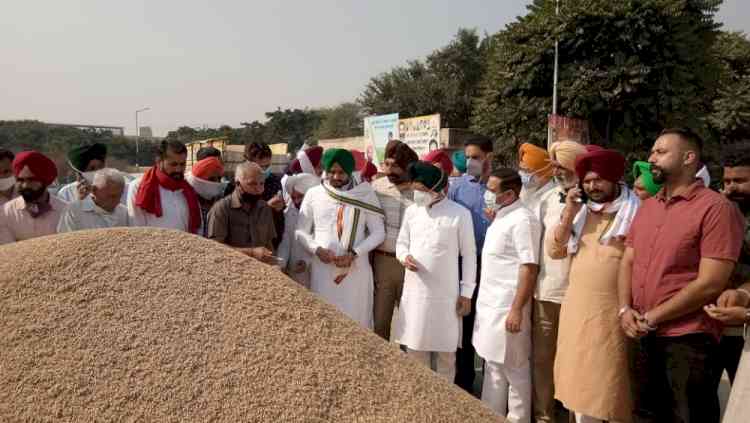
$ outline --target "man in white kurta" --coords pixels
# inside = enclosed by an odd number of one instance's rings
[[[289,276],[304,287],[310,288],[310,265],[313,257],[296,238],[295,234],[299,215],[299,209],[306,193],[313,187],[320,185],[320,178],[316,175],[303,173],[288,177],[285,184],[286,196],[289,199],[284,214],[285,229],[277,253],[278,257],[283,260],[282,267]]]
[[[476,282],[476,249],[471,214],[466,208],[446,198],[443,192],[449,177],[438,168],[426,162],[415,162],[409,168],[415,195],[415,203],[406,209],[396,246],[396,256],[406,269],[395,332],[395,342],[407,347],[408,354],[430,368],[433,357],[436,361],[436,371],[452,383],[455,376],[455,354],[461,340],[462,317],[469,313]],[[463,280],[459,280],[458,257],[463,256],[462,267]]]
[[[91,185],[91,193],[81,200],[72,201],[62,214],[57,229],[58,233],[128,226],[128,217],[127,208],[119,202],[125,187],[125,179],[119,171],[110,168],[106,168],[96,172]]]
[[[533,212],[526,208],[518,198],[521,188],[521,179],[514,169],[497,169],[490,178],[485,198],[489,211],[494,217],[486,236],[482,257],[482,268],[473,337],[473,343],[478,355],[485,360],[485,373],[481,400],[496,412],[511,421],[519,423],[529,423],[531,418],[531,301],[537,276],[541,233],[541,225]]]
[[[311,268],[311,289],[348,316],[368,329],[373,327],[373,275],[368,256],[385,238],[384,215],[374,191],[368,183],[355,185],[352,176],[355,160],[349,151],[341,149],[327,149],[323,157],[323,165],[327,175],[323,184],[308,190],[301,205],[296,234],[298,240],[313,257]]]

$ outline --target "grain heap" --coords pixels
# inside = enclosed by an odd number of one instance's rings
[[[172,231],[149,229],[118,229],[72,233],[27,241],[0,248],[0,421],[111,421],[320,422],[381,421],[488,422],[501,420],[477,401],[410,360],[397,349],[364,330],[274,269],[210,241]]]

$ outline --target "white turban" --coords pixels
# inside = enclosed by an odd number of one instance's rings
[[[314,174],[300,173],[302,174],[292,175],[287,178],[286,185],[286,191],[290,194],[295,191],[301,194],[305,194],[309,189],[320,184],[320,178]]]

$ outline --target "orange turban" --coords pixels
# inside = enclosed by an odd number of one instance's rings
[[[207,180],[211,175],[218,171],[219,174],[224,175],[224,167],[221,161],[216,157],[208,157],[195,163],[192,168],[191,173],[196,177]]]
[[[519,163],[522,164],[525,169],[539,177],[550,177],[553,172],[553,166],[551,165],[549,155],[546,150],[529,143],[524,143],[519,148]]]

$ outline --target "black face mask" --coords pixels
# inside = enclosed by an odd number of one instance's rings
[[[730,200],[736,203],[743,213],[748,213],[750,210],[750,196],[744,194],[738,193],[734,193],[727,196]]]
[[[243,203],[247,204],[252,205],[256,204],[261,198],[261,194],[254,194],[242,193],[241,195],[241,199]]]
[[[33,202],[41,198],[46,190],[47,189],[43,187],[38,190],[34,190],[29,188],[19,190],[19,195],[23,198],[25,202]]]

